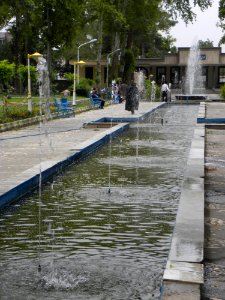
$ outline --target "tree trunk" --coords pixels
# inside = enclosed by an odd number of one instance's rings
[[[97,84],[99,88],[101,84],[101,65],[102,49],[102,42],[103,26],[103,19],[102,14],[100,18],[99,17],[98,28],[98,45],[97,62],[97,67],[96,74]]]
[[[117,52],[115,52],[112,57],[112,62],[111,67],[110,78],[111,80],[117,78],[118,76],[118,61],[119,61],[118,57],[120,53],[119,51]],[[118,49],[120,49],[120,36],[118,32],[116,32],[114,42],[114,47],[112,51],[114,51]]]

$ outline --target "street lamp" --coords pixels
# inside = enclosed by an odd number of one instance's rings
[[[71,61],[70,64],[74,65],[74,71],[73,86],[73,98],[72,105],[75,106],[76,104],[76,65],[78,66],[86,63],[83,61]]]
[[[32,111],[32,103],[31,88],[31,84],[30,67],[30,58],[32,58],[36,60],[36,62],[39,57],[43,57],[43,55],[37,52],[33,53],[35,54],[28,54],[27,56],[28,72],[28,97],[27,95],[28,103],[28,110],[31,111]]]
[[[93,39],[89,41],[82,44],[78,46],[77,55],[77,59],[78,63],[80,59],[79,55],[80,57],[79,52],[81,47],[88,44],[93,43],[97,41],[97,39]],[[78,64],[77,71],[78,83],[79,85],[79,66]]]
[[[114,53],[122,50],[118,48],[119,49],[117,49],[113,51],[107,55],[107,78],[106,76],[107,89],[108,91],[108,86],[109,76],[108,72],[109,74],[108,70],[108,66],[110,61],[109,60],[110,55],[114,54]]]

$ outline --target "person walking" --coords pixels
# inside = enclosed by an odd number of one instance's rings
[[[139,92],[135,82],[133,81],[131,81],[131,82],[127,89],[126,93],[126,97],[125,110],[130,111],[131,111],[131,114],[134,114],[135,110],[138,110],[139,104]]]
[[[168,95],[170,91],[169,87],[166,81],[162,84],[161,88],[162,98],[163,103],[164,102],[167,102],[168,100]]]

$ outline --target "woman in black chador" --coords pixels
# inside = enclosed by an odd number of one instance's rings
[[[132,81],[130,85],[128,87],[126,93],[126,97],[125,110],[130,111],[131,111],[132,114],[134,114],[134,111],[137,110],[138,110],[139,104],[139,92],[137,87],[134,81]]]

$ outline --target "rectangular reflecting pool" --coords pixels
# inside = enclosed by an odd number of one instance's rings
[[[63,174],[59,174],[53,181],[41,187],[41,191],[36,192],[4,210],[0,216],[0,291],[1,299],[37,299],[114,300],[159,299],[161,281],[167,258],[180,195],[182,180],[186,165],[198,111],[198,105],[173,105],[160,108],[142,122],[130,125],[130,129],[85,159],[69,167]]]

